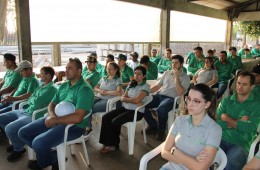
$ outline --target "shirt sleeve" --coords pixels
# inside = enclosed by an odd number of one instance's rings
[[[181,116],[178,116],[175,120],[171,127],[170,132],[175,138],[178,134],[180,130],[180,127],[182,123],[181,120]]]
[[[146,85],[143,85],[142,90],[143,91],[147,93],[147,97],[149,95],[150,91],[150,86],[148,84],[144,84]]]
[[[22,78],[22,77],[19,72],[15,72],[14,74],[15,74],[13,78],[10,82],[8,86],[15,88],[17,88],[18,87],[20,82],[21,82]]]
[[[218,149],[221,141],[222,135],[222,130],[220,126],[216,124],[212,126],[208,135],[206,142],[206,146],[210,146],[215,148]]]
[[[221,115],[224,113],[226,113],[226,105],[228,101],[228,97],[227,97],[223,99],[222,99],[217,109],[217,120],[216,122],[221,126],[222,130],[224,130],[228,129],[228,125],[227,122],[221,120]]]
[[[77,94],[76,110],[77,109],[82,109],[88,111],[86,112],[90,112],[91,109],[93,105],[94,99],[94,94],[92,89],[88,87],[84,86],[85,87],[80,88]]]
[[[122,80],[119,78],[117,78],[116,81],[116,86],[117,86],[121,85],[122,87]]]
[[[164,72],[161,78],[158,83],[159,84],[163,85],[163,82],[165,78],[167,73],[169,72],[167,71],[165,72]]]
[[[39,85],[39,83],[37,79],[35,78],[34,77],[28,87],[27,92],[28,93],[33,93]]]

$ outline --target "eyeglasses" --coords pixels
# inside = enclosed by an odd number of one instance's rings
[[[188,96],[189,97],[185,97],[185,101],[186,105],[191,104],[192,104],[196,107],[199,106],[202,101],[201,101],[197,99],[191,100],[192,99]]]

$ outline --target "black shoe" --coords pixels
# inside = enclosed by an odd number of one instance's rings
[[[164,141],[166,136],[165,133],[165,131],[158,131],[158,133],[156,135],[156,140],[160,141]]]
[[[52,164],[52,170],[59,170],[58,160],[56,163]],[[67,157],[66,160],[67,162]]]
[[[147,136],[148,135],[155,135],[157,132],[157,128],[148,126],[145,130]],[[143,131],[140,133],[143,134]]]
[[[37,160],[31,160],[30,162],[29,160],[28,167],[29,168],[33,170],[42,170],[42,169],[39,165]]]
[[[13,151],[7,158],[8,161],[13,161],[21,157],[26,151],[26,149],[21,150],[23,151]]]
[[[6,151],[10,153],[14,151],[13,145],[9,145],[11,146],[7,147]]]

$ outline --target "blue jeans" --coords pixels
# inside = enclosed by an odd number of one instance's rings
[[[21,109],[20,110],[16,110],[0,114],[0,127],[5,130],[7,136],[10,140],[14,148],[14,151],[22,151],[24,148],[24,144],[20,139],[18,135],[18,133],[19,129],[25,125],[26,125],[32,121],[32,120],[31,116],[25,115],[27,114],[25,110]]]
[[[0,103],[0,114],[11,111],[12,109],[12,103],[10,103],[4,104]]]
[[[221,98],[221,97],[224,93],[227,88],[227,83],[225,82],[219,82],[213,86],[211,87],[214,88],[218,88],[217,95],[217,99]]]
[[[146,121],[149,125],[151,127],[157,128],[160,131],[165,131],[166,129],[166,125],[168,118],[168,112],[173,109],[174,98],[169,97],[164,95],[158,94],[154,95],[153,94],[153,99],[145,108],[144,117]],[[157,108],[157,112],[158,116],[159,124],[157,122],[152,116],[152,115],[149,109],[151,109],[152,108]]]
[[[37,160],[41,168],[44,168],[53,164],[57,162],[57,155],[56,150],[51,149],[57,146],[62,143],[63,143],[64,139],[64,132],[66,125],[60,124],[55,126],[51,128],[47,128],[45,125],[45,121],[46,117],[37,120],[21,128],[18,133],[19,136],[22,141],[29,146],[35,151]],[[85,129],[78,127],[80,126],[75,125],[69,128],[68,137],[68,141],[73,140],[81,136],[85,131]]]
[[[248,154],[248,152],[241,147],[237,145],[233,144],[230,143],[223,140],[221,140],[220,148],[224,151],[227,156],[227,164],[225,170],[241,170],[246,163]]]

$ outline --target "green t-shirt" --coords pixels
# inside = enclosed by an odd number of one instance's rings
[[[254,48],[253,48],[251,52],[251,55],[258,56],[259,58],[260,54],[260,49]]]
[[[23,77],[23,78],[18,87],[13,96],[15,97],[18,96],[28,93],[31,93],[32,94],[39,85],[39,82],[35,76],[35,74],[34,74],[29,77]]]
[[[100,74],[96,69],[92,71],[85,70],[87,71],[82,71],[82,76],[85,81],[86,79],[90,82],[89,83],[93,89],[95,87],[99,81],[101,77],[100,78]]]
[[[194,52],[190,52],[187,56],[188,64],[189,65],[191,61],[192,58],[196,57]]]
[[[154,62],[150,61],[148,67],[148,69],[146,73],[146,80],[153,80],[157,79],[158,75],[158,71],[157,66]]]
[[[231,55],[229,58],[228,56],[228,60],[233,63],[232,75],[233,73],[235,76],[236,70],[241,69],[242,69],[242,60],[240,56],[236,56],[234,59]]]
[[[72,103],[74,105],[76,109],[82,109],[86,111],[86,114],[89,113],[92,108],[94,100],[94,93],[92,87],[81,77],[77,82],[75,85],[71,86],[71,85],[70,81],[67,81],[60,86],[52,101],[55,104],[57,104],[63,101],[67,101]],[[86,119],[80,123],[76,124],[78,126],[84,129],[85,129],[88,120]]]
[[[255,100],[255,96],[252,92],[249,97],[243,102],[242,103],[237,100],[237,94],[235,93],[234,95],[226,97],[222,100],[218,107],[217,112],[217,122],[222,128],[222,140],[224,140],[230,143],[235,144],[242,147],[247,151],[249,151],[251,144],[253,141],[255,137],[257,131],[258,125],[260,122],[260,108],[259,101]],[[229,128],[227,122],[221,120],[221,115],[224,113],[228,114],[229,117],[237,120],[237,123],[236,128]],[[244,121],[240,120],[243,116],[247,116],[249,117],[249,121]]]
[[[200,68],[204,68],[204,63],[205,57],[203,56],[201,60],[200,58],[200,62],[198,58],[199,57],[193,57],[189,63],[188,70],[191,74],[193,77],[194,75]]]
[[[134,74],[133,69],[126,64],[124,70],[120,70],[121,75],[120,79],[121,77],[122,83],[124,83],[130,82],[130,79],[133,75],[134,77]]]
[[[165,72],[165,71],[173,69],[172,68],[172,60],[164,58],[162,58],[159,63],[157,69],[158,67],[158,71],[161,73]]]
[[[218,76],[219,82],[226,82],[226,84],[231,77],[233,66],[233,64],[229,61],[228,61],[224,64],[220,61],[216,61],[214,64],[214,66],[218,73]]]
[[[150,56],[149,60],[150,58],[150,62],[151,61],[158,65],[159,61],[160,63],[160,58],[157,56],[154,57]]]
[[[1,89],[4,89],[10,86],[10,87],[15,88],[17,88],[23,77],[21,76],[19,71],[13,71],[9,69],[6,72],[5,76],[4,77],[4,84]]]
[[[39,85],[34,92],[30,97],[28,100],[29,106],[26,110],[27,113],[31,116],[34,111],[48,106],[52,99],[56,93],[57,92],[57,88],[55,87],[53,82],[49,82],[45,87],[44,84]],[[43,113],[38,113],[36,119],[43,116],[46,112],[46,111],[41,112]]]

